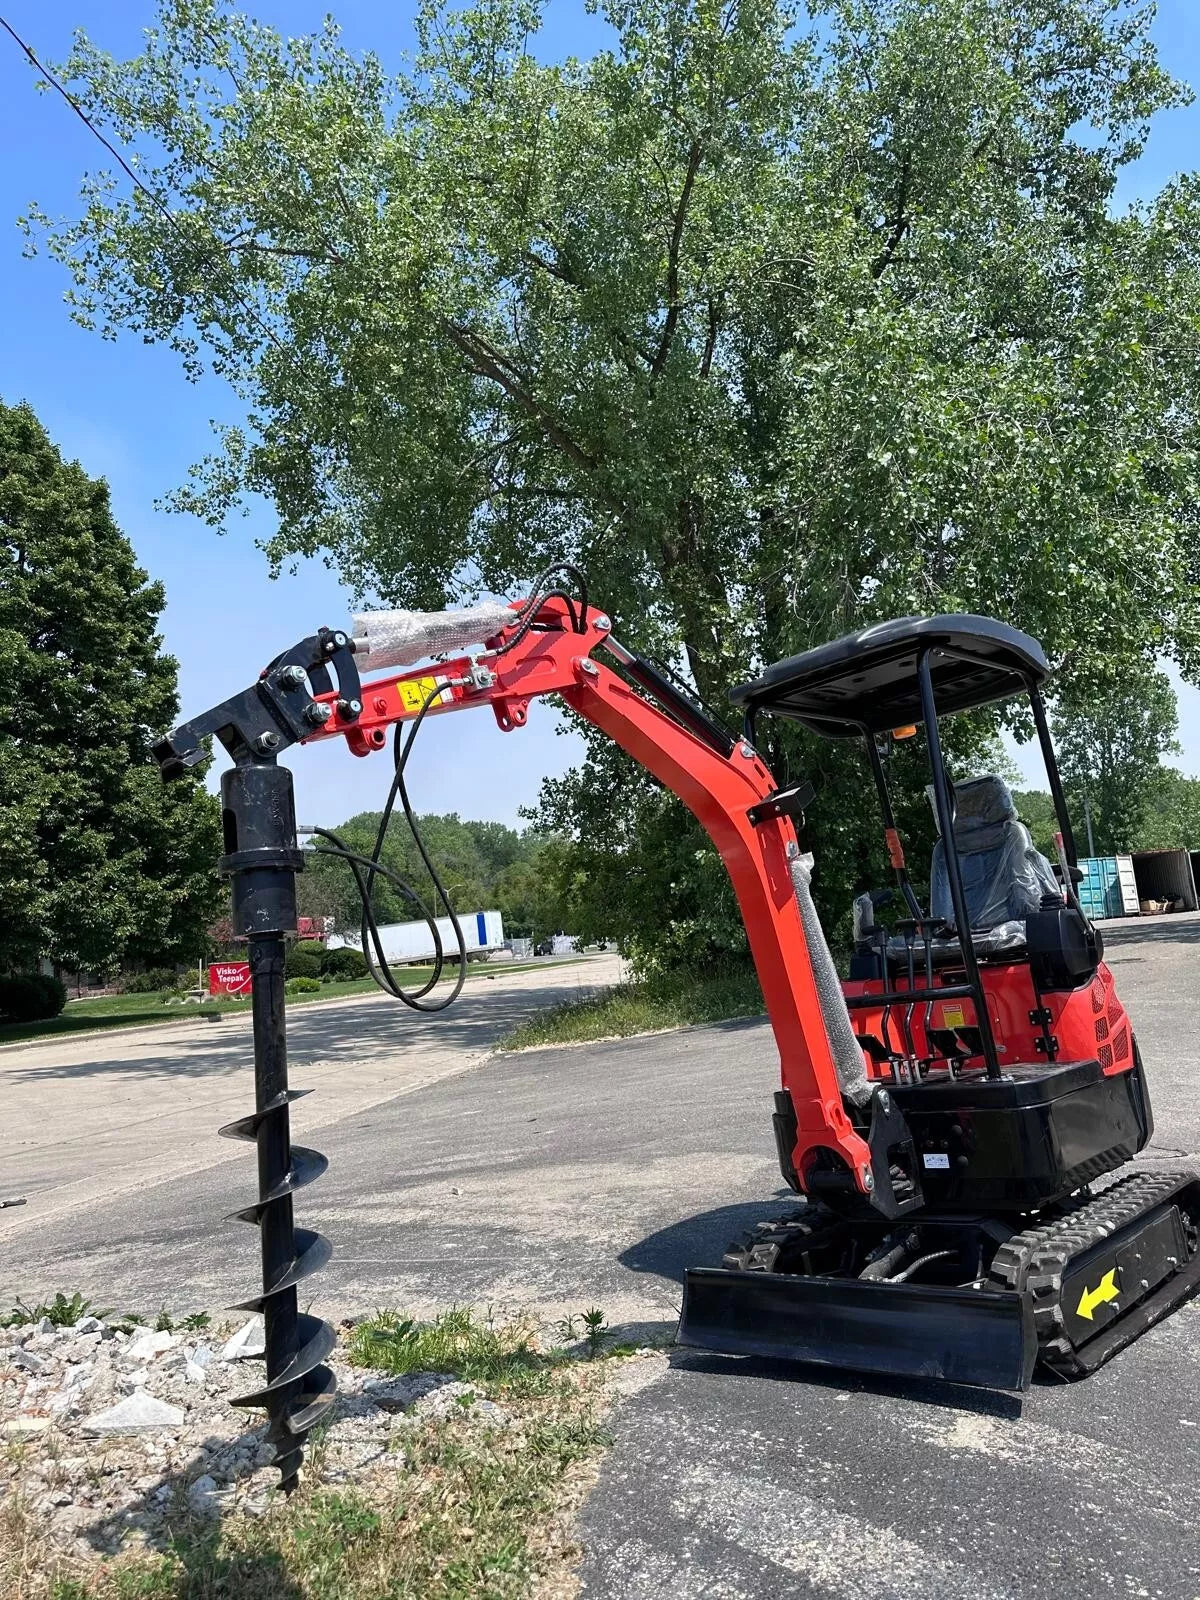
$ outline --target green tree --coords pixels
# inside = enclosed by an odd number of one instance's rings
[[[540,63],[527,47],[541,20],[535,0],[498,0],[456,12],[420,7],[417,60],[399,76],[343,50],[332,22],[315,38],[287,39],[212,0],[164,0],[142,56],[121,63],[81,38],[64,70],[87,114],[138,149],[146,192],[92,179],[76,221],[30,225],[74,276],[74,313],[84,324],[169,342],[194,376],[209,363],[245,396],[248,412],[177,499],[220,525],[245,494],[267,494],[280,513],[270,558],[326,550],[349,581],[400,605],[512,590],[549,559],[576,560],[629,641],[678,663],[713,702],[756,665],[891,614],[952,609],[989,611],[1035,632],[1071,682],[1088,683],[1098,659],[1143,663],[1159,652],[1200,671],[1200,575],[1194,361],[1200,181],[1178,178],[1152,204],[1118,217],[1110,210],[1117,174],[1142,151],[1152,115],[1187,98],[1156,63],[1148,7],[1085,0],[601,0],[613,43],[588,62]],[[806,741],[772,738],[772,759],[812,762],[837,791],[816,830],[819,883],[837,899],[879,855],[867,827],[860,772]],[[597,749],[571,787],[574,835],[633,780]],[[682,924],[709,916],[708,882],[672,871]],[[675,807],[671,831],[686,859],[703,842]]]
[[[1163,673],[1153,670],[1135,676],[1112,677],[1080,706],[1065,698],[1053,719],[1062,775],[1080,844],[1086,841],[1084,800],[1090,809],[1096,853],[1106,855],[1136,849],[1161,782],[1161,756],[1176,750],[1177,709],[1174,691]]]
[[[588,939],[609,937],[615,929],[604,925],[604,903],[596,899],[597,886],[587,880],[586,867],[577,848],[564,839],[530,832],[521,837],[521,851],[501,872],[495,884],[495,903],[502,913],[507,934],[541,939],[559,932],[585,933]]]
[[[1200,778],[1187,776],[1173,768],[1160,767],[1153,777],[1150,785],[1149,800],[1134,848],[1143,849],[1184,848],[1200,851]]]
[[[1055,835],[1058,830],[1058,822],[1052,797],[1049,792],[1034,790],[1020,792],[1015,790],[1013,796],[1019,817],[1029,829],[1036,848],[1051,860],[1055,860]],[[1076,842],[1081,854],[1086,848],[1086,835],[1081,835]]]
[[[457,814],[426,814],[417,817],[422,839],[456,911],[467,912],[496,907],[508,915],[500,885],[533,848],[528,839],[503,824],[461,820]],[[361,904],[354,878],[346,863],[326,853],[327,841],[316,840],[306,856],[306,869],[299,881],[301,914],[333,917],[336,932],[356,935],[361,925]],[[381,854],[382,864],[398,874],[436,915],[444,915],[404,817],[391,818]],[[422,915],[420,907],[381,876],[375,882],[374,901],[376,917],[380,923],[415,920]],[[354,816],[333,830],[349,849],[366,857],[373,851],[381,814],[367,811]]]
[[[106,485],[63,460],[28,406],[0,406],[0,859],[0,971],[24,968],[46,955],[71,968],[112,969],[123,957],[156,961],[197,956],[221,894],[214,867],[220,844],[218,806],[193,777],[165,786],[150,755],[150,742],[176,720],[176,663],[161,652],[157,627],[164,592],[137,566],[131,546],[111,518]]]

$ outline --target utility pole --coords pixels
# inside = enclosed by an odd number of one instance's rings
[[[1095,857],[1095,851],[1089,798],[1085,790],[1083,799],[1084,809],[1085,825],[1088,843],[1088,852],[1090,857]]]

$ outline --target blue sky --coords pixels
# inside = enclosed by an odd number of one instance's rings
[[[179,661],[183,712],[197,712],[251,681],[271,655],[320,624],[344,622],[351,603],[332,572],[315,560],[273,582],[253,539],[270,531],[269,510],[261,508],[224,539],[194,520],[157,511],[154,504],[210,446],[210,419],[236,416],[236,403],[218,379],[189,385],[172,353],[128,339],[110,344],[73,326],[63,305],[64,273],[46,258],[25,261],[15,219],[34,198],[51,214],[73,212],[81,173],[112,164],[56,96],[34,94],[31,72],[7,37],[0,38],[0,147],[7,153],[0,175],[0,302],[5,307],[0,398],[30,401],[62,452],[109,481],[116,515],[148,571],[166,584],[165,641]],[[484,712],[433,721],[423,731],[412,790],[417,807],[515,823],[519,806],[533,802],[542,777],[566,770],[583,748],[546,705],[534,705],[527,728],[504,736]],[[7,0],[4,14],[45,60],[63,59],[76,25],[113,52],[132,54],[155,11],[151,0]],[[388,776],[384,758],[358,761],[333,741],[292,754],[300,820],[333,824],[380,803]],[[293,34],[313,29],[332,8],[351,48],[373,48],[390,64],[411,44],[411,7],[378,0],[262,0],[245,8]],[[1191,107],[1160,119],[1148,153],[1123,185],[1123,200],[1155,192],[1173,172],[1196,164],[1200,108]],[[1200,85],[1200,7],[1195,0],[1161,0],[1156,32],[1164,62],[1178,76]],[[602,27],[577,4],[551,3],[542,50],[556,56],[591,54]],[[1200,691],[1183,686],[1180,702],[1184,769],[1200,773]]]

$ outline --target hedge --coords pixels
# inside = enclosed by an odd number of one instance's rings
[[[30,1022],[53,1018],[61,1013],[67,1001],[67,989],[58,977],[39,973],[11,975],[0,979],[0,1011],[10,1022]]]

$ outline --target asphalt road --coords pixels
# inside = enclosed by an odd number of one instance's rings
[[[665,1378],[624,1404],[613,1449],[582,1515],[583,1593],[592,1600],[1039,1600],[1128,1596],[1194,1600],[1200,1595],[1200,1544],[1194,1511],[1200,1456],[1200,1302],[1193,1301],[1083,1383],[1040,1382],[1022,1399],[923,1383],[875,1381],[827,1372],[677,1353]],[[1173,919],[1109,931],[1109,960],[1140,1037],[1154,1097],[1158,1128],[1145,1165],[1195,1165],[1200,1158],[1200,1057],[1195,1014],[1200,964],[1200,919]]]
[[[1137,1596],[1198,1600],[1200,1563],[1193,1513],[1200,1448],[1200,1308],[1193,1303],[1082,1385],[1039,1385],[1023,1399],[674,1353],[663,1377],[625,1402],[614,1419],[614,1444],[582,1516],[584,1594],[609,1600],[725,1600],[1051,1597]],[[298,1201],[301,1218],[333,1238],[335,1259],[310,1287],[326,1315],[397,1303],[418,1311],[458,1300],[556,1312],[599,1304],[617,1328],[671,1330],[684,1266],[717,1260],[728,1237],[779,1210],[782,1192],[767,1122],[777,1066],[767,1026],[745,1023],[498,1059],[343,1118],[313,1138],[332,1159],[329,1174]],[[92,1202],[0,1240],[0,1292],[79,1288],[107,1303],[186,1310],[229,1303],[254,1287],[255,1236],[216,1219],[252,1196],[252,1164],[246,1159]],[[1121,928],[1110,939],[1110,960],[1141,1037],[1159,1121],[1149,1163],[1173,1166],[1200,1156],[1195,1008],[1200,919]]]

